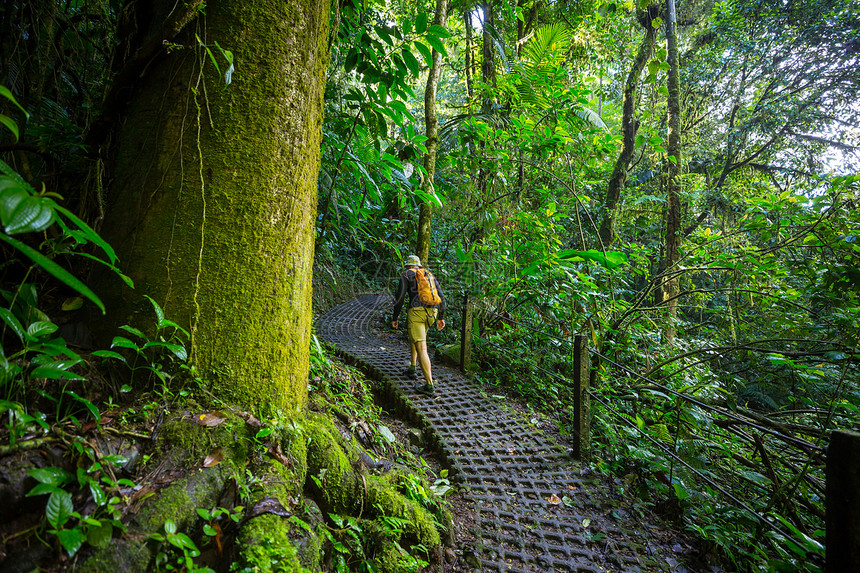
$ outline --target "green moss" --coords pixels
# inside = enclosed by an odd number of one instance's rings
[[[313,0],[250,0],[246,2],[209,3],[206,11],[207,43],[217,42],[242,61],[227,87],[207,59],[187,57],[187,50],[155,61],[129,106],[119,137],[110,214],[103,230],[140,290],[150,293],[161,305],[167,315],[191,332],[190,359],[217,397],[247,406],[298,411],[306,400],[309,344],[312,317],[311,300],[313,245],[325,80],[330,3]],[[126,315],[140,297],[106,272],[95,290],[104,294],[106,306],[115,314],[107,322],[142,324]],[[175,42],[197,47],[192,26],[188,26]],[[202,70],[213,89],[189,91]]]
[[[440,545],[440,536],[432,516],[426,509],[399,493],[396,474],[392,473],[382,477],[370,475],[364,472],[357,452],[340,438],[340,434],[331,421],[321,415],[309,415],[307,424],[308,442],[308,478],[305,486],[323,506],[324,511],[355,516],[388,516],[400,518],[408,521],[403,533],[409,544],[421,544],[430,549]]]
[[[416,573],[418,566],[416,560],[397,543],[391,539],[384,540],[376,554],[374,561],[377,566],[380,573]]]
[[[227,480],[234,474],[226,465],[220,464],[209,468],[202,468],[175,482],[160,492],[156,498],[150,500],[137,514],[137,520],[143,530],[149,533],[161,530],[165,522],[170,520],[177,524],[179,530],[183,529],[197,517],[196,508],[210,509],[216,505]]]
[[[244,421],[238,418],[233,417],[215,427],[202,426],[186,418],[169,420],[162,425],[159,431],[158,445],[175,466],[186,467],[201,466],[204,459],[217,448],[222,448],[225,462],[235,468],[242,468],[247,458],[247,445],[251,439]]]
[[[239,564],[237,570],[242,572],[279,573],[301,573],[309,571],[301,562],[298,551],[291,540],[291,525],[287,520],[271,514],[265,514],[251,520],[240,530],[237,540],[241,548]]]
[[[406,498],[397,491],[397,486],[392,477],[387,476],[381,477],[370,476],[368,480],[368,488],[367,495],[370,505],[378,511],[375,512],[387,516],[397,517],[409,521],[404,527],[404,538],[410,545],[417,544],[423,545],[429,549],[439,546],[441,542],[439,533],[432,516],[427,510],[415,502]]]
[[[83,562],[76,570],[80,573],[145,573],[152,556],[144,540],[123,538],[113,540],[109,546],[98,549]]]
[[[360,467],[358,456],[354,451],[348,455],[338,431],[330,420],[323,416],[311,413],[306,419],[305,431],[307,438],[307,463],[308,479],[305,486],[326,511],[342,514],[354,515],[361,511],[364,498],[363,484],[356,474],[355,467]]]

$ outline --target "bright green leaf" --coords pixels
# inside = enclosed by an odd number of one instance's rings
[[[428,20],[428,16],[426,12],[422,12],[417,15],[415,23],[415,32],[418,34],[424,34],[427,29]]]
[[[19,130],[17,125],[12,118],[2,114],[0,114],[0,124],[6,126],[8,130],[12,132],[15,142],[19,141]]]
[[[74,556],[80,548],[86,539],[85,535],[79,529],[75,528],[76,529],[65,529],[57,531],[57,535],[63,547],[70,556]]]
[[[50,496],[46,508],[46,516],[50,524],[55,528],[62,527],[68,520],[71,516],[74,510],[71,493],[61,490],[56,490]]]

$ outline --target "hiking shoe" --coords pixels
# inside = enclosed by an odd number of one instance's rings
[[[417,388],[416,387],[416,391],[422,394],[433,397],[435,394],[434,385],[426,384]]]
[[[408,368],[403,372],[403,375],[412,380],[417,380],[417,370],[415,366],[412,366]]]

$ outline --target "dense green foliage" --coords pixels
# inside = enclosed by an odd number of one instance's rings
[[[431,266],[442,279],[455,310],[467,293],[476,307],[478,377],[490,384],[506,386],[536,404],[558,412],[562,432],[570,420],[569,378],[572,334],[587,334],[595,351],[595,438],[599,466],[625,477],[633,492],[669,511],[741,569],[819,566],[823,539],[823,448],[833,428],[856,428],[860,399],[857,382],[859,181],[856,177],[858,65],[856,8],[826,1],[790,7],[769,0],[680,6],[681,157],[667,156],[667,60],[663,6],[492,1],[492,26],[480,5],[460,4],[449,12],[446,67],[438,90],[441,137],[435,192],[446,203],[434,219]],[[414,153],[420,150],[420,100],[403,87],[402,75],[353,74],[355,46],[334,54],[329,92],[359,92],[364,106],[382,92],[398,115],[381,127],[365,120],[358,128],[329,112],[324,156],[319,248],[378,278],[382,288],[414,245],[422,174]],[[597,230],[605,213],[607,183],[624,141],[621,133],[623,88],[645,25],[658,31],[635,93],[633,151],[616,215],[614,243],[602,244]],[[421,29],[432,7],[378,2],[359,17],[379,25],[360,42],[385,45],[387,33]],[[679,165],[680,210],[678,259],[666,259],[668,161]],[[677,280],[677,294],[661,295],[666,279]],[[355,22],[342,21],[342,34],[355,34]],[[411,69],[408,86],[424,85]],[[485,43],[494,57],[488,74]]]
[[[619,476],[628,490],[677,519],[740,570],[817,569],[823,540],[823,454],[831,430],[857,427],[860,410],[858,335],[860,328],[860,180],[857,175],[860,119],[860,45],[857,4],[828,0],[788,4],[775,0],[734,0],[679,5],[681,155],[668,154],[667,16],[662,3],[511,0],[450,3],[447,28],[432,24],[435,3],[424,0],[333,1],[316,232],[316,258],[327,269],[357,270],[375,288],[389,288],[404,256],[414,250],[420,204],[434,204],[430,266],[444,285],[455,321],[466,294],[475,306],[475,365],[480,381],[514,391],[535,406],[555,412],[560,431],[569,432],[571,339],[585,333],[593,350],[594,464]],[[96,233],[105,225],[105,200],[116,178],[113,143],[135,78],[162,51],[193,53],[227,83],[242,72],[242,56],[215,42],[142,44],[120,1],[108,0],[0,2],[0,50],[0,293],[4,298],[0,374],[7,446],[48,433],[57,424],[101,415],[94,393],[111,404],[133,390],[165,402],[205,382],[185,363],[188,334],[155,304],[156,321],[126,326],[112,348],[82,353],[89,343],[78,308],[104,305],[85,280],[95,266],[129,281],[111,246]],[[64,486],[92,487],[87,475],[109,476],[112,462],[79,445],[78,457],[92,474],[36,476],[54,500],[46,518],[68,553],[75,553],[86,536],[95,547],[116,524],[116,480],[94,484],[100,512],[89,524],[76,519]],[[423,86],[435,51],[444,56],[438,92],[439,146],[433,187],[426,184]],[[121,362],[131,370],[91,387],[88,372]],[[624,174],[619,200],[607,197],[613,173]],[[679,189],[680,212],[666,209],[670,186]],[[176,530],[164,530],[162,541],[184,551]],[[613,219],[612,241],[601,241],[601,222]],[[357,532],[358,524],[340,517],[339,532]],[[632,73],[639,48],[645,59],[641,73]],[[667,228],[680,247],[667,254]]]

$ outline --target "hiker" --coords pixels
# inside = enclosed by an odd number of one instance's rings
[[[416,390],[426,395],[433,396],[434,390],[430,360],[427,348],[427,331],[433,323],[440,332],[445,326],[444,318],[445,301],[438,282],[430,272],[421,268],[420,257],[411,254],[405,261],[406,270],[401,274],[395,299],[393,316],[391,326],[396,330],[402,306],[408,295],[407,318],[407,326],[411,355],[411,365],[404,373],[409,379],[417,380],[416,361],[420,364],[426,383]]]

